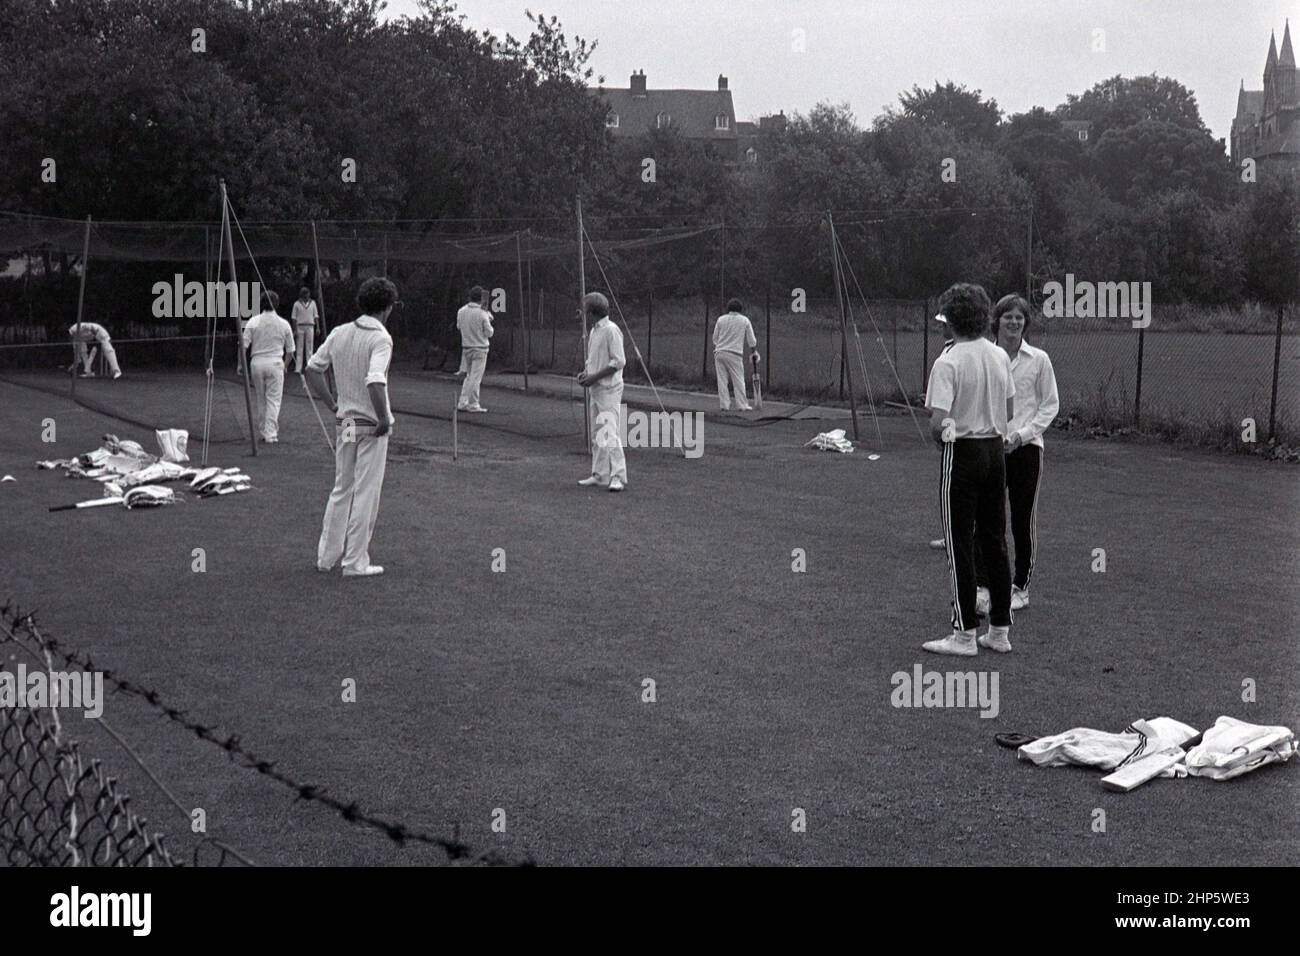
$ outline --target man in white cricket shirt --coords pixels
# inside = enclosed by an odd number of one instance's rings
[[[255,405],[254,412],[258,430],[267,443],[278,443],[278,416],[281,409],[285,371],[295,352],[294,334],[288,322],[277,314],[278,294],[269,290],[262,293],[262,311],[247,321],[243,333],[243,344],[248,353],[251,376],[250,382],[254,395]]]
[[[78,365],[82,366],[80,377],[94,377],[91,356],[87,344],[93,342],[98,347],[108,366],[111,376],[115,380],[121,377],[121,373],[108,331],[101,325],[91,322],[74,323],[68,330],[74,344],[74,362],[71,368],[75,371]]]
[[[732,298],[727,303],[727,312],[716,320],[713,338],[718,394],[721,410],[725,411],[730,409],[729,381],[735,395],[737,409],[744,411],[752,410],[747,398],[745,368],[746,348],[754,349],[755,361],[760,360],[756,347],[756,338],[750,319],[741,313],[742,303],[738,298]]]
[[[578,383],[589,389],[591,407],[592,447],[592,468],[590,477],[578,481],[581,486],[607,486],[610,492],[622,492],[627,482],[626,460],[622,444],[621,413],[623,386],[622,370],[626,365],[622,332],[609,318],[609,302],[603,294],[594,292],[584,296],[583,304],[589,328],[585,368],[577,377]]]
[[[1006,353],[984,337],[989,323],[990,300],[981,286],[961,282],[949,288],[940,299],[940,311],[954,330],[954,345],[939,355],[930,375],[925,405],[931,410],[931,434],[942,450],[940,498],[952,595],[952,634],[923,644],[923,649],[935,653],[968,656],[977,655],[976,570],[976,541],[986,558],[991,596],[989,633],[978,637],[978,645],[1001,653],[1012,650],[1009,642],[1011,582],[1005,539],[1006,502],[1003,445],[1014,408],[1015,387]]]
[[[303,363],[315,352],[315,337],[319,320],[317,305],[311,296],[310,289],[305,286],[300,289],[299,297],[292,307],[292,322],[295,336],[296,352],[296,360],[295,373],[302,373]]]
[[[480,387],[489,352],[490,340],[493,334],[492,315],[481,305],[486,291],[477,285],[469,291],[469,301],[458,310],[456,324],[461,336],[462,346],[460,373],[465,375],[457,409],[474,413],[482,413],[488,411],[480,405]]]
[[[380,575],[385,569],[370,562],[369,545],[375,526],[386,465],[388,438],[395,423],[388,400],[387,379],[394,345],[384,325],[397,301],[397,287],[387,278],[372,277],[363,282],[357,294],[357,305],[363,314],[355,320],[335,328],[307,364],[308,387],[335,411],[337,422],[335,483],[327,503],[318,547],[317,570],[327,573],[342,557],[343,577]],[[332,368],[338,393],[334,396],[324,373]]]

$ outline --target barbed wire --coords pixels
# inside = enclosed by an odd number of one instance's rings
[[[514,860],[505,858],[496,850],[477,851],[460,840],[457,833],[449,839],[365,812],[357,801],[340,799],[330,794],[325,787],[295,779],[273,762],[245,748],[236,734],[220,735],[215,725],[208,725],[191,718],[187,712],[168,703],[160,693],[95,665],[89,655],[66,647],[58,639],[37,630],[34,611],[22,612],[10,600],[0,609],[0,618],[15,630],[27,634],[44,650],[76,669],[101,674],[105,683],[118,692],[142,700],[170,722],[223,751],[237,765],[252,770],[292,792],[296,800],[318,804],[332,810],[348,823],[381,832],[399,847],[412,843],[438,847],[452,862],[470,864],[532,866],[532,859]]]

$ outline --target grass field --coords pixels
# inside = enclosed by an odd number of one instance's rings
[[[89,451],[106,431],[153,446],[151,434],[30,386],[66,387],[52,375],[7,375],[0,383],[0,471],[19,480],[0,484],[2,594],[35,611],[51,633],[271,758],[284,770],[382,816],[545,864],[1299,864],[1300,767],[1271,767],[1229,783],[1159,780],[1127,796],[1102,792],[1094,770],[1032,768],[993,743],[996,731],[1048,734],[1083,725],[1118,731],[1135,718],[1167,714],[1203,729],[1221,714],[1295,727],[1300,717],[1297,472],[1287,466],[1184,449],[1048,436],[1032,607],[1016,616],[1013,654],[965,660],[924,655],[919,644],[947,630],[947,569],[925,542],[939,534],[936,451],[921,442],[906,418],[885,418],[880,459],[802,450],[819,423],[707,419],[704,457],[688,462],[665,450],[629,451],[630,488],[622,497],[576,487],[586,470],[578,403],[485,390],[490,415],[461,420],[461,460],[451,462],[449,423],[438,412],[449,404],[450,380],[403,373],[392,384],[398,419],[372,555],[389,570],[381,579],[347,580],[313,571],[315,542],[333,467],[310,406],[291,389],[281,421],[282,443],[252,458],[237,440],[212,446],[212,463],[245,467],[257,491],[137,513],[111,509],[49,514],[46,507],[88,497],[87,484],[33,469],[34,460]],[[248,772],[128,699],[112,697],[103,714],[186,804],[206,809],[210,831],[263,864],[415,864],[441,861],[435,850],[394,846]],[[202,378],[139,372],[77,385],[101,407],[159,427],[201,419]],[[892,674],[923,668],[997,672],[1001,713],[892,707]],[[186,826],[96,726],[65,717],[68,728],[126,781],[137,808],[168,833]],[[219,434],[232,437],[242,396],[218,382]],[[791,573],[791,549],[806,549],[807,573]],[[791,832],[792,809],[807,810],[807,833]],[[343,679],[357,680],[357,703],[341,703]],[[1258,703],[1241,703],[1244,679],[1258,682]],[[44,418],[56,420],[58,443],[41,443]],[[1091,572],[1094,548],[1106,549],[1107,573]],[[493,548],[506,549],[506,572],[491,572]],[[506,833],[490,832],[493,809],[505,809]],[[1091,832],[1095,807],[1107,811],[1106,833]],[[641,702],[644,679],[656,681],[657,702]],[[192,572],[193,549],[202,547],[208,570]]]

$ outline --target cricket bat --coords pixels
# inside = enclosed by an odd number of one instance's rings
[[[753,368],[752,381],[754,396],[754,407],[760,410],[763,406],[762,402],[761,379],[759,368],[759,361],[756,353],[751,355],[751,363]]]
[[[1163,741],[1166,745],[1125,765],[1103,778],[1101,782],[1103,789],[1114,792],[1129,792],[1160,775],[1169,768],[1185,760],[1187,747],[1193,746],[1201,740],[1202,734],[1198,734],[1175,742]],[[1151,730],[1145,721],[1136,721],[1133,726],[1144,733]]]
[[[91,508],[124,503],[124,497],[106,497],[81,502],[74,504],[54,506],[49,507],[48,511],[52,512],[68,510]]]

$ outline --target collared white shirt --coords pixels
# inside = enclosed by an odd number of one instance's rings
[[[69,330],[70,335],[83,341],[107,341],[110,337],[106,329],[101,325],[91,322],[73,323]]]
[[[472,348],[488,349],[493,332],[492,315],[477,303],[468,303],[458,310],[456,321],[462,340],[462,347],[467,349]]]
[[[278,358],[295,352],[295,343],[293,331],[288,322],[273,311],[258,313],[247,321],[243,331],[243,345],[251,350],[251,358],[269,357]]]
[[[368,384],[382,383],[387,398],[387,378],[393,352],[392,338],[381,322],[372,316],[362,315],[355,320],[333,329],[309,361],[308,367],[319,372],[332,368],[338,395],[337,418],[377,424],[377,413],[369,395]],[[389,424],[395,422],[389,402]]]
[[[968,341],[955,341],[939,355],[931,372],[925,406],[944,412],[944,418],[952,418],[955,428],[954,438],[971,438],[1008,437],[1006,400],[1017,394],[1007,352],[983,337]]]
[[[621,387],[623,383],[622,370],[626,364],[622,331],[607,316],[597,322],[589,331],[585,373],[590,376],[597,374],[612,365],[617,371],[593,385],[592,388],[606,388]]]
[[[310,299],[305,303],[300,299],[295,301],[292,310],[292,318],[295,325],[302,326],[315,326],[317,321],[318,313],[315,301]]]
[[[730,312],[719,317],[716,321],[713,337],[714,351],[729,351],[744,355],[745,347],[756,348],[757,342],[750,319],[743,314]]]
[[[1011,362],[1011,369],[1015,384],[1015,399],[1010,429],[1020,434],[1023,444],[1033,444],[1043,448],[1043,434],[1059,412],[1059,397],[1052,363],[1044,350],[1031,346],[1022,340],[1019,350]]]

